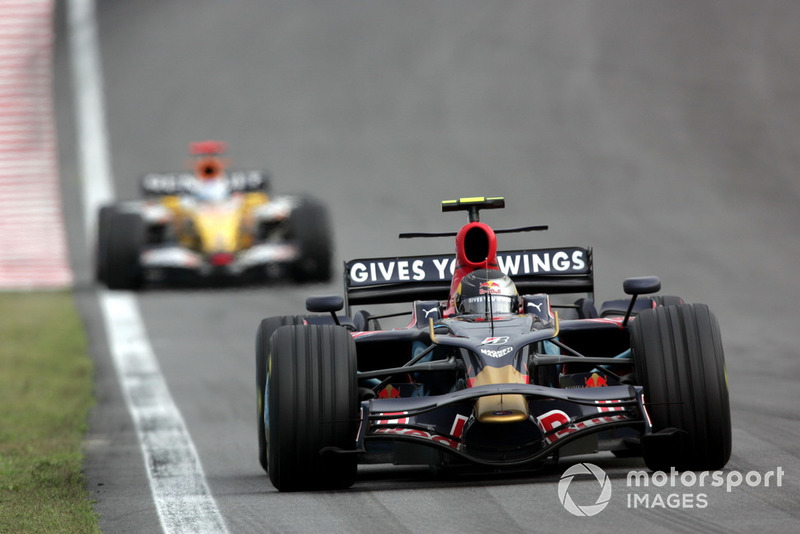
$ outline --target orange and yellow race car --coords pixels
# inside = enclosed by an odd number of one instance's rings
[[[191,143],[190,152],[193,158],[193,171],[144,174],[140,183],[144,199],[102,206],[98,215],[96,257],[96,278],[112,289],[137,289],[148,282],[165,283],[234,280],[254,281],[285,277],[298,282],[328,281],[331,275],[332,243],[328,213],[324,205],[309,196],[271,195],[269,175],[263,171],[227,170],[226,143],[214,141]]]

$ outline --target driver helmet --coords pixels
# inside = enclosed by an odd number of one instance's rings
[[[511,279],[498,270],[486,269],[479,269],[468,274],[461,280],[454,301],[455,309],[458,314],[479,314],[483,315],[492,314],[517,314],[519,309],[519,296],[515,285]]]
[[[227,148],[225,143],[214,141],[205,141],[190,144],[190,153],[195,158],[194,167],[195,175],[197,179],[194,188],[195,197],[202,202],[215,203],[221,202],[228,198],[230,192],[225,173],[225,162],[220,156]]]
[[[227,182],[222,178],[200,181],[196,186],[194,192],[198,200],[209,203],[216,203],[221,202],[227,199],[230,193],[230,192]]]

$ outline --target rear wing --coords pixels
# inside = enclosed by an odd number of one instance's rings
[[[455,255],[427,255],[429,256],[359,259],[345,262],[345,295],[347,310],[354,304],[384,304],[406,302],[410,303],[416,300],[447,300],[455,264]],[[555,294],[590,293],[593,298],[594,287],[592,255],[592,248],[569,247],[559,248],[497,252],[498,266],[514,281],[520,294],[548,293]]]
[[[146,197],[177,195],[188,195],[194,192],[198,179],[192,172],[167,172],[163,173],[150,173],[140,176],[140,187],[142,194]],[[251,192],[269,192],[270,176],[266,171],[258,170],[233,170],[224,173],[224,177],[231,191],[244,193]]]

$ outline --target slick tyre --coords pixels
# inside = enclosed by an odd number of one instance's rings
[[[702,304],[681,304],[645,310],[631,323],[631,345],[637,379],[644,389],[645,402],[655,434],[661,430],[681,437],[673,446],[659,447],[657,454],[648,454],[647,443],[643,440],[645,464],[654,471],[674,468],[681,470],[718,470],[727,463],[731,454],[731,418],[723,349],[718,322],[707,306]]]
[[[299,259],[292,267],[292,278],[297,282],[325,282],[330,281],[332,275],[331,266],[333,251],[329,216],[325,206],[312,198],[303,198],[298,206],[292,211],[289,221],[289,238],[297,243],[300,252]]]
[[[267,437],[265,431],[265,423],[264,414],[265,400],[264,396],[267,374],[267,366],[269,351],[269,341],[273,333],[282,326],[293,325],[302,325],[304,321],[302,316],[277,316],[263,319],[257,330],[255,343],[256,361],[257,423],[259,461],[264,471],[268,471],[267,446]]]
[[[266,388],[267,424],[268,446],[267,451],[270,481],[280,491],[289,491],[348,488],[355,482],[357,459],[354,451],[358,422],[358,410],[355,344],[347,329],[329,324],[279,327],[270,339]],[[323,449],[334,448],[347,453],[335,453]]]
[[[109,233],[113,218],[117,212],[117,207],[113,205],[107,205],[101,207],[98,212],[97,227],[97,240],[95,246],[95,277],[96,281],[106,283],[106,274],[108,270],[108,261]]]
[[[140,263],[140,255],[145,242],[145,222],[138,213],[113,212],[109,218],[109,224],[107,230],[105,278],[107,286],[111,289],[128,290],[134,290],[140,288],[142,284],[142,269]]]
[[[669,295],[660,295],[652,297],[657,306],[662,306],[681,305],[685,303],[681,297]]]

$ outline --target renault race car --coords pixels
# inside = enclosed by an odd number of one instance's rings
[[[208,141],[190,144],[190,150],[195,159],[194,172],[150,173],[141,177],[140,185],[144,199],[104,206],[99,210],[96,255],[96,278],[112,289],[136,289],[146,282],[194,282],[202,280],[253,280],[278,277],[289,277],[299,282],[328,281],[331,275],[332,240],[327,210],[322,204],[308,196],[271,195],[269,175],[263,171],[226,170],[227,162],[222,156],[226,148],[223,142]]]
[[[580,247],[497,252],[497,233],[540,230],[547,227],[528,227],[496,231],[479,220],[479,210],[505,207],[504,199],[479,197],[443,202],[443,211],[468,210],[469,222],[456,233],[400,234],[404,237],[455,236],[455,255],[361,259],[345,262],[345,296],[310,297],[305,304],[311,314],[271,317],[261,320],[256,337],[256,371],[259,459],[274,486],[281,491],[344,488],[355,483],[358,463],[421,464],[437,470],[485,468],[490,471],[534,469],[570,455],[609,451],[618,456],[642,456],[649,469],[720,469],[731,455],[731,421],[723,349],[717,320],[705,304],[687,304],[676,296],[645,296],[661,290],[658,277],[627,278],[622,285],[627,297],[595,305],[592,249]],[[405,327],[380,329],[391,314],[377,315],[353,306],[408,303],[409,324]]]

